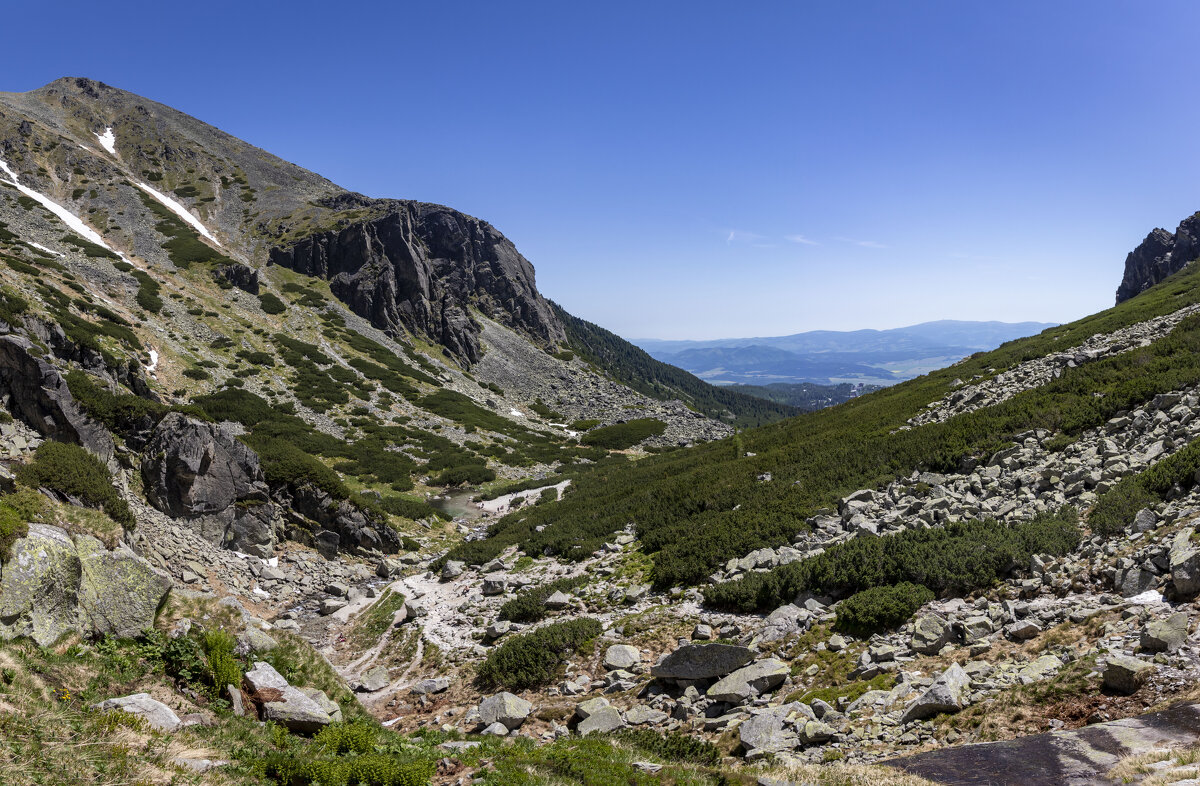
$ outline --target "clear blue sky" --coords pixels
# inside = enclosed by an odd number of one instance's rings
[[[784,334],[809,329],[884,328],[939,318],[1064,321],[1110,306],[1126,253],[1155,225],[1169,228],[1200,207],[1199,103],[1193,99],[1200,4],[1186,0],[963,2],[543,2],[111,2],[10,3],[6,10],[0,89],[23,92],[65,75],[88,76],[170,104],[364,194],[441,202],[492,221],[536,265],[540,290],[575,313],[630,337],[691,338]]]

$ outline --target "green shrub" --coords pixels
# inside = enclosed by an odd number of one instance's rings
[[[1106,537],[1120,533],[1132,523],[1138,511],[1164,501],[1172,491],[1186,492],[1195,486],[1197,473],[1200,469],[1200,440],[1197,440],[1138,474],[1125,477],[1101,496],[1088,516],[1088,524],[1095,533]]]
[[[112,431],[125,432],[132,428],[144,426],[143,421],[148,418],[155,424],[172,409],[168,406],[131,394],[116,394],[98,385],[90,375],[83,371],[73,370],[67,373],[65,380],[72,395],[88,414],[105,424]],[[193,416],[203,416],[202,412],[192,411]]]
[[[1065,508],[1055,514],[1046,514],[1030,522],[1008,525],[993,520],[950,523],[940,528],[914,529],[891,535],[859,537],[833,546],[821,554],[765,573],[751,574],[739,580],[704,588],[705,601],[717,607],[745,610],[772,609],[789,602],[803,591],[851,594],[881,586],[910,582],[923,585],[939,594],[945,592],[963,594],[990,586],[1018,567],[1027,566],[1032,554],[1066,555],[1079,544],[1080,536],[1075,508]]]
[[[268,292],[259,295],[260,306],[266,314],[276,315],[281,314],[287,310],[287,306],[279,297],[272,293]]]
[[[584,585],[589,580],[586,575],[573,577],[563,578],[534,589],[524,590],[502,605],[498,613],[498,619],[522,623],[530,623],[539,621],[547,615],[548,610],[544,602],[557,591],[568,592]]]
[[[209,372],[202,368],[196,367],[190,367],[183,370],[183,375],[194,380],[201,381],[209,379],[211,376]]]
[[[589,430],[601,424],[603,422],[599,419],[581,419],[573,422],[570,426],[572,430],[581,432]]]
[[[18,480],[31,488],[43,487],[80,499],[84,504],[94,507],[101,507],[116,522],[128,528],[133,526],[134,520],[127,503],[119,495],[112,482],[111,476],[105,464],[98,458],[79,445],[48,441],[38,447],[32,462],[18,467],[16,473]]]
[[[495,471],[483,465],[477,464],[470,464],[447,468],[430,480],[432,486],[456,486],[464,484],[477,485],[495,480],[496,476]]]
[[[661,435],[666,429],[666,424],[654,418],[643,418],[592,430],[581,437],[580,443],[608,450],[621,450],[630,448],[648,438]]]
[[[135,270],[132,274],[139,283],[139,289],[136,295],[135,299],[139,306],[151,313],[159,313],[164,303],[159,295],[161,289],[159,284],[149,275],[143,271]]]
[[[208,680],[219,696],[227,685],[241,686],[242,682],[241,666],[233,653],[236,643],[234,636],[223,629],[211,629],[204,632],[201,644],[207,662]]]
[[[894,628],[910,619],[917,609],[934,599],[934,593],[922,585],[904,582],[897,585],[874,587],[859,592],[837,605],[835,627],[839,630],[862,637]]]
[[[586,617],[551,624],[514,637],[492,650],[477,670],[477,679],[481,686],[488,688],[500,687],[510,690],[522,690],[543,685],[553,680],[572,653],[582,653],[591,647],[595,639],[603,630],[598,620]]]
[[[422,760],[412,761],[394,754],[369,754],[340,758],[311,758],[303,753],[291,752],[276,752],[267,756],[262,763],[263,773],[280,786],[427,786],[436,769],[434,762]]]

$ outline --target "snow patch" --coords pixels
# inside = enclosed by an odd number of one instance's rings
[[[270,594],[258,587],[253,587],[253,594],[266,598],[270,598]]]
[[[150,363],[146,368],[147,373],[154,375],[156,369],[159,361],[159,355],[155,349],[149,349]]]
[[[523,413],[514,408],[510,410],[510,415],[514,417],[524,418],[525,417]]]
[[[112,155],[116,156],[115,143],[115,137],[112,127],[106,127],[104,134],[94,134],[103,148]]]
[[[1142,605],[1157,604],[1165,603],[1163,595],[1155,590],[1147,590],[1147,591],[1126,599],[1127,603]]]
[[[38,202],[65,223],[73,231],[88,240],[108,250],[112,250],[98,233],[89,227],[80,219],[65,208],[39,192],[25,186],[20,183],[16,175],[5,161],[0,158],[0,169],[9,176],[10,180],[4,181],[15,187],[24,194]]]
[[[153,197],[188,223],[206,238],[217,245],[222,246],[219,242],[202,222],[198,219],[183,205],[158,191],[146,184],[135,180],[135,185]]]
[[[27,241],[29,245],[37,249],[50,254],[57,256],[64,256],[61,252],[57,252],[42,245],[37,243]]]

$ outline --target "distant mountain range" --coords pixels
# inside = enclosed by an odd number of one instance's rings
[[[710,383],[763,385],[780,382],[825,384],[856,383],[879,385],[894,384],[950,364],[976,352],[989,350],[1011,340],[1035,334],[1056,325],[1052,323],[1026,322],[1017,323],[941,320],[888,330],[810,331],[784,336],[685,341],[638,339],[632,340],[654,358],[686,370]]]

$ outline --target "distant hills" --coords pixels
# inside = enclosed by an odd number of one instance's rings
[[[811,331],[784,336],[685,341],[638,339],[633,341],[656,359],[683,369],[710,383],[764,385],[775,383],[857,384],[890,385],[950,364],[976,352],[989,350],[1011,340],[1032,335],[1054,326],[1054,323],[940,320],[887,330]]]

